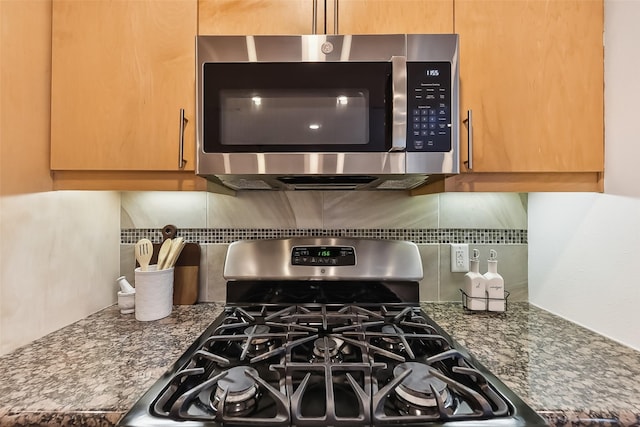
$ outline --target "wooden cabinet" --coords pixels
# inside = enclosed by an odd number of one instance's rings
[[[451,33],[453,29],[453,0],[341,0],[337,2],[338,10],[334,9],[336,2],[331,0],[327,1],[321,0],[317,1],[317,9],[314,13],[312,0],[199,0],[199,34],[313,34],[314,16],[316,20],[316,33],[321,34],[335,34],[336,12],[338,17],[338,34],[442,33]]]
[[[551,183],[557,179],[563,185],[571,181],[571,173],[579,181],[588,180],[597,186],[590,189],[598,190],[604,165],[603,98],[603,3],[599,0],[555,0],[551,1],[525,0],[507,2],[496,0],[455,0],[455,31],[460,34],[461,116],[472,110],[473,143],[472,170],[466,162],[461,170],[482,173],[523,173],[504,177],[504,182],[530,179],[536,176],[525,174],[545,173],[535,179]],[[467,127],[461,126],[462,161],[468,160]],[[459,181],[480,183],[486,176],[475,173],[473,177],[459,177]],[[499,177],[489,177],[499,184]]]
[[[195,39],[197,32],[197,0],[121,0],[117,1],[99,0],[88,1],[54,0],[52,14],[52,78],[51,169],[61,182],[80,171],[100,172],[104,179],[104,171],[167,172],[189,171],[189,178],[194,178],[195,158]],[[181,136],[181,108],[188,121]],[[181,138],[184,163],[179,162]]]
[[[312,34],[313,18],[319,23],[324,20],[324,7],[319,6],[323,1],[318,2],[318,7],[314,15],[313,0],[199,0],[198,33],[204,35],[260,35],[269,34],[273,35],[306,34]],[[318,32],[321,32],[322,25],[316,27]]]
[[[549,1],[527,0],[513,1],[455,0],[455,29],[461,36],[461,111],[473,110],[473,172],[578,172],[603,171],[603,6],[600,0],[561,0]]]
[[[339,0],[337,17],[338,21],[338,34],[381,34],[416,33],[453,33],[453,23],[454,1],[450,0]],[[333,33],[335,28],[335,10],[330,8],[327,12],[327,32]]]
[[[603,25],[603,0],[523,0],[506,2],[499,0],[455,0],[455,32],[460,35],[461,116],[466,116],[468,110],[472,110],[472,169],[468,163],[468,123],[461,124],[461,174],[418,190],[414,194],[440,191],[603,191],[604,148]]]

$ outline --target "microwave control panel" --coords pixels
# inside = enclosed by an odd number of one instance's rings
[[[451,111],[452,105],[451,64],[447,62],[407,62],[407,151],[420,152],[447,152],[451,150],[452,144],[452,126]]]

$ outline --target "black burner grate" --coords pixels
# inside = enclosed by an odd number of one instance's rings
[[[441,334],[422,313],[418,307],[389,304],[379,305],[298,304],[294,305],[264,305],[228,307],[222,320],[191,354],[187,363],[174,374],[153,404],[153,411],[157,416],[177,420],[202,421],[232,426],[276,425],[281,426],[340,426],[407,425],[436,421],[483,419],[509,416],[510,406],[490,384],[482,373],[473,367],[464,354],[455,349],[449,339]],[[431,398],[416,397],[417,407],[398,391],[413,371],[409,368],[394,376],[394,368],[407,361],[423,365],[447,390],[447,399],[441,398],[442,390],[431,389]],[[221,382],[233,384],[234,379],[226,377],[231,371],[243,373],[251,386],[245,394],[234,396],[226,390],[220,391]],[[419,406],[433,400],[429,407]]]

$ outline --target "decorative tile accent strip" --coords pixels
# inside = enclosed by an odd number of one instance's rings
[[[218,229],[208,228],[179,229],[178,235],[190,242],[196,242],[200,244],[226,244],[239,240],[248,240],[299,237],[356,237],[412,241],[417,244],[439,244],[458,243],[481,244],[528,244],[528,230],[502,229],[273,229],[259,228],[247,229],[225,228]],[[156,243],[162,242],[161,229],[121,229],[121,244],[135,244],[140,238],[147,238]]]

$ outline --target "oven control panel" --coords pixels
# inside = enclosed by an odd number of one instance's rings
[[[291,264],[298,266],[352,266],[356,265],[356,259],[355,248],[350,246],[294,246],[292,250],[291,259]]]

